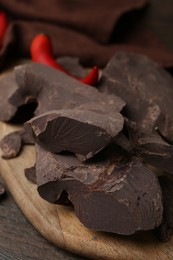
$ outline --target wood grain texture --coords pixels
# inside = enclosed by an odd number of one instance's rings
[[[39,234],[22,213],[13,199],[8,190],[7,191],[8,193],[6,198],[0,201],[0,260],[32,260],[36,259],[41,260],[46,259],[57,260],[84,260],[84,257],[79,257],[66,251],[62,250],[56,246],[56,247],[50,243]]]
[[[72,252],[92,258],[103,259],[153,259],[169,259],[173,258],[173,239],[167,243],[161,243],[157,241],[151,232],[140,233],[136,235],[127,237],[100,232],[94,232],[84,227],[76,217],[72,208],[55,205],[49,203],[40,198],[37,192],[36,185],[29,182],[25,177],[24,172],[24,168],[32,166],[35,160],[35,153],[34,146],[25,146],[21,154],[18,158],[9,160],[0,159],[0,167],[1,175],[17,203],[25,215],[37,230],[49,241],[57,246]],[[2,136],[14,130],[13,126],[2,123],[0,123],[0,135]]]

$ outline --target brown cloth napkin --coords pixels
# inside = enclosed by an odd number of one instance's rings
[[[119,24],[124,23],[123,17],[130,12],[136,10],[143,8],[148,2],[148,0],[59,0],[48,0],[0,0],[0,9],[6,12],[9,18],[9,26],[4,40],[4,44],[0,52],[0,64],[2,64],[9,51],[14,52],[21,57],[28,57],[30,45],[33,37],[42,32],[46,33],[51,37],[53,44],[54,56],[72,56],[79,57],[81,63],[87,66],[96,65],[100,67],[105,66],[108,61],[115,52],[120,50],[145,54],[159,63],[163,66],[168,67],[173,67],[173,53],[169,52],[156,37],[142,29],[138,21],[138,27],[131,28],[125,37],[121,37],[121,31],[116,39],[116,29]],[[123,28],[122,34],[125,32]]]

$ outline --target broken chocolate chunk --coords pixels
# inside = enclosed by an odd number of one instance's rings
[[[61,198],[61,194],[65,191],[66,196],[72,203],[77,216],[86,227],[96,230],[128,235],[132,234],[139,230],[146,230],[153,229],[161,223],[162,219],[162,196],[159,184],[155,174],[139,162],[136,158],[132,158],[129,162],[117,167],[117,157],[120,153],[116,146],[112,146],[109,153],[109,147],[98,154],[92,160],[82,163],[72,154],[54,154],[45,150],[36,144],[36,171],[39,196],[52,203],[59,203],[59,198]],[[62,198],[60,203],[63,203]]]
[[[138,123],[146,130],[152,130],[156,126],[158,126],[166,136],[173,137],[173,112],[172,108],[173,92],[173,79],[170,74],[148,58],[144,56],[130,53],[120,52],[115,55],[109,62],[103,71],[101,81],[99,85],[99,90],[105,93],[117,95],[124,99],[127,105],[124,111],[124,115],[129,119]]]
[[[18,132],[14,132],[7,135],[1,140],[0,145],[2,152],[3,152],[2,157],[2,158],[6,159],[9,159],[17,157],[20,152],[22,145],[22,140],[21,136]]]
[[[98,90],[92,87],[87,87],[83,84],[73,78],[68,76],[63,73],[52,68],[44,65],[33,63],[23,65],[15,68],[15,73],[18,89],[13,93],[8,101],[16,107],[26,104],[33,99],[37,100],[38,105],[35,112],[35,115],[39,115],[48,111],[52,110],[67,109],[71,109],[77,107],[84,104],[94,103],[101,102],[98,104],[103,104],[105,112],[110,110],[110,106],[112,110],[112,114],[115,111],[121,111],[125,104],[122,99],[113,95],[107,96],[98,92]]]
[[[1,76],[0,79],[0,120],[3,121],[20,124],[26,121],[32,117],[33,115],[33,109],[34,111],[37,105],[35,99],[28,99],[27,103],[22,106],[18,108],[13,105],[9,102],[9,98],[17,89],[18,88],[16,83],[14,71],[9,71]]]
[[[46,149],[54,153],[58,153],[63,151],[67,151],[74,152],[82,160],[88,159],[97,153],[113,141],[113,140],[122,129],[123,128],[124,120],[120,113],[116,112],[113,114],[103,115],[95,112],[74,108],[76,109],[57,110],[51,111],[36,117],[25,123],[26,129],[27,127],[27,132],[31,132],[31,135],[37,143],[41,145]]]
[[[67,71],[72,75],[74,75],[74,76],[82,78],[86,76],[87,72],[87,69],[85,68],[81,65],[78,57],[62,56],[64,57],[59,57],[57,60],[58,64],[60,65]]]
[[[173,233],[173,180],[171,179],[166,176],[160,176],[159,178],[159,182],[162,190],[163,198],[163,220],[160,226],[154,231],[158,239],[162,241],[168,241]]]
[[[8,72],[0,76],[0,120],[5,121],[9,121],[15,114],[17,110],[17,108],[8,102],[8,99],[11,94],[17,89],[17,86],[15,81],[15,77],[13,72]]]
[[[20,130],[11,133],[5,136],[1,139],[0,143],[0,147],[3,153],[2,156],[3,159],[11,159],[17,157],[20,153],[23,144],[34,144],[32,136],[31,136],[24,130]]]
[[[173,145],[171,145],[164,141],[157,133],[145,132],[142,130],[138,128],[136,124],[128,121],[126,124],[127,130],[128,128],[129,139],[134,149],[136,155],[139,159],[152,166],[160,170],[168,173],[173,174]]]
[[[27,168],[24,170],[25,176],[28,180],[34,184],[36,184],[36,175],[35,164],[33,167]]]
[[[18,111],[25,105],[34,102],[38,104],[36,109],[35,114],[39,115],[41,113],[46,112],[53,109],[60,109],[64,108],[67,109],[71,109],[77,107],[82,110],[82,108],[93,112],[97,112],[101,114],[111,114],[115,113],[116,117],[117,111],[121,111],[125,104],[122,99],[113,95],[105,95],[98,92],[98,90],[90,87],[86,87],[85,85],[74,79],[56,70],[46,66],[39,64],[32,63],[23,65],[17,67],[12,75],[15,73],[17,85],[13,94],[8,95],[8,99],[7,104],[14,104],[15,108],[15,112],[10,114],[9,120],[14,119]],[[19,146],[22,146],[20,141],[17,148],[17,142],[15,146],[16,150],[16,156],[19,154]],[[27,132],[24,137],[22,135],[22,143],[26,143],[25,141]],[[15,155],[11,153],[11,155],[6,157],[10,158]],[[5,141],[9,140],[9,136]],[[28,142],[32,143],[32,140]],[[18,141],[20,138],[18,136]]]
[[[22,130],[18,132],[21,136],[22,140],[23,145],[24,144],[34,144],[34,141],[31,135],[26,131],[25,130],[25,129]]]

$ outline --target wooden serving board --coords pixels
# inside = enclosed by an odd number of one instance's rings
[[[35,159],[35,153],[34,146],[25,146],[21,154],[18,158],[7,160],[0,159],[0,171],[2,177],[15,199],[18,205],[28,219],[39,232],[48,240],[54,244],[66,250],[92,258],[103,259],[150,259],[154,260],[155,259],[173,259],[173,239],[166,243],[161,243],[157,241],[151,232],[140,233],[133,236],[128,236],[126,237],[118,235],[100,232],[95,232],[84,227],[77,218],[72,208],[55,205],[50,204],[39,197],[36,186],[27,180],[24,174],[24,168],[26,168],[34,165]],[[0,138],[9,133],[16,130],[18,128],[11,125],[5,124],[0,122]]]

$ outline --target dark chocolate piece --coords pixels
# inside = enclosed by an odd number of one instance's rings
[[[73,152],[78,155],[81,160],[85,160],[90,158],[101,150],[113,141],[113,140],[122,129],[124,122],[124,118],[117,111],[113,114],[104,115],[94,112],[80,109],[76,108],[76,109],[57,110],[51,111],[36,117],[25,123],[28,132],[30,132],[36,142],[42,146],[46,149],[54,153],[58,153],[64,151],[68,151]]]
[[[70,108],[74,108],[80,106],[81,110],[85,108],[94,112],[98,112],[104,114],[113,113],[117,114],[117,111],[121,111],[125,104],[120,98],[113,95],[108,95],[100,94],[95,88],[89,87],[70,77],[56,70],[46,66],[39,64],[32,63],[18,66],[15,71],[16,76],[16,80],[19,86],[17,88],[10,98],[8,99],[7,104],[11,102],[15,104],[15,109],[14,113],[11,113],[9,119],[12,119],[16,114],[16,110],[22,106],[34,101],[39,103],[35,113],[38,114],[54,109]],[[23,143],[27,143],[25,142],[26,136],[22,136]],[[28,143],[33,142],[30,139]],[[18,142],[18,146],[22,145]],[[17,155],[19,151],[17,151],[16,154]],[[9,139],[7,137],[6,141]]]
[[[164,171],[168,173],[173,174],[173,145],[171,145],[165,142],[157,133],[145,132],[141,130],[137,127],[135,123],[129,122],[127,122],[126,125],[128,130],[129,138],[130,141],[134,149],[136,156],[146,163],[162,171]]]
[[[2,199],[5,195],[6,191],[4,186],[1,182],[0,185],[0,199]]]
[[[13,72],[8,72],[0,76],[0,120],[5,121],[9,121],[15,114],[17,110],[17,108],[8,102],[8,99],[11,94],[17,89],[17,86],[15,81],[15,77]]]
[[[36,184],[36,175],[35,164],[33,167],[27,168],[24,170],[25,176],[28,180],[34,184]]]
[[[73,154],[60,155],[51,153],[36,145],[36,171],[39,196],[52,203],[58,203],[63,191],[72,203],[77,216],[83,224],[89,228],[99,231],[103,231],[129,235],[134,233],[139,230],[149,230],[154,228],[160,224],[162,220],[162,196],[159,184],[155,174],[143,165],[135,158],[117,168],[116,165],[117,156],[121,152],[114,146],[110,153],[108,148],[104,151],[97,155],[97,159],[92,159],[82,164]]]
[[[18,88],[16,83],[14,71],[9,71],[1,76],[0,79],[0,120],[3,121],[7,121],[5,122],[11,121],[11,123],[16,123],[20,124],[26,121],[32,117],[33,116],[32,112],[33,108],[35,111],[36,104],[34,104],[34,102],[36,103],[36,101],[30,98],[27,102],[27,107],[25,104],[19,108],[16,107],[9,102],[9,98],[17,89]]]
[[[20,136],[21,135],[23,145],[24,144],[34,144],[34,141],[31,135],[26,131],[25,130],[24,128],[23,130],[19,131]]]
[[[21,150],[22,144],[22,139],[20,134],[18,133],[20,132],[14,132],[7,135],[1,140],[0,145],[2,152],[3,152],[2,157],[2,158],[7,159],[9,159],[17,157]]]
[[[20,153],[22,149],[22,145],[25,144],[34,144],[32,136],[28,134],[25,130],[20,130],[11,133],[3,137],[0,142],[0,147],[3,153],[2,156],[2,158],[7,159],[11,159],[17,157]]]
[[[160,176],[159,179],[160,185],[162,190],[163,198],[163,220],[160,226],[154,231],[158,239],[162,241],[166,241],[170,240],[171,236],[173,233],[173,180],[165,176]]]
[[[13,93],[8,101],[16,107],[26,104],[32,99],[36,99],[38,103],[38,106],[35,112],[35,115],[39,115],[48,111],[52,110],[67,109],[71,109],[87,103],[92,103],[107,104],[103,106],[106,114],[111,109],[113,114],[114,111],[121,111],[125,104],[122,99],[113,95],[109,95],[107,96],[98,92],[96,88],[86,86],[73,78],[68,76],[63,73],[52,68],[44,65],[33,63],[23,65],[15,68],[16,81],[19,88]]]
[[[14,71],[10,71],[6,73],[2,75],[1,74],[0,81],[0,120],[4,121],[8,121],[10,120],[16,115],[17,109],[15,106],[10,103],[8,99],[14,91],[18,88],[16,83]],[[58,61],[65,69],[66,67],[69,72],[71,71],[74,75],[84,77],[86,74],[86,69],[82,68],[81,64],[80,66],[79,64],[79,60],[76,58],[67,57],[63,57],[58,59]],[[27,101],[28,103],[32,101],[33,100],[29,99]]]
[[[112,58],[103,71],[101,81],[99,85],[99,90],[105,93],[118,95],[124,99],[127,105],[124,111],[124,115],[129,119],[138,123],[146,130],[152,130],[156,126],[158,126],[166,136],[173,136],[173,120],[172,122],[173,114],[172,106],[173,94],[173,79],[170,74],[148,58],[144,56],[130,53],[122,52],[118,53]]]
[[[114,143],[116,143],[118,145],[129,154],[133,155],[134,153],[133,147],[132,146],[128,138],[123,131],[119,133],[116,137],[114,141]],[[125,126],[123,130],[126,129]]]
[[[59,57],[57,60],[58,64],[60,64],[66,71],[70,72],[70,74],[75,76],[78,77],[82,78],[86,76],[87,72],[87,69],[82,66],[79,62],[79,58],[75,57],[62,56],[64,57]]]

